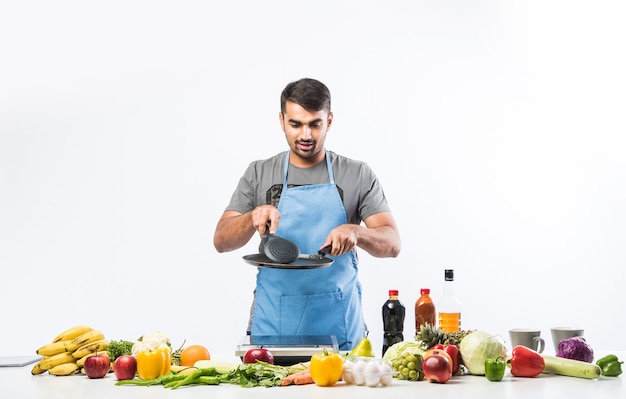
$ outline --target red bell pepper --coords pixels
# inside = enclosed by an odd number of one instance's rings
[[[523,346],[519,345],[513,348],[511,357],[508,361],[511,368],[511,374],[517,377],[534,377],[541,374],[545,366],[545,362],[543,356],[538,352]]]
[[[442,350],[448,354],[451,358],[453,362],[453,366],[452,375],[456,375],[460,368],[460,360],[461,362],[460,352],[457,346],[452,344],[446,345],[440,344],[436,344],[430,349],[437,349]]]

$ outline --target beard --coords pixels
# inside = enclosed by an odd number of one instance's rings
[[[315,157],[319,153],[320,149],[318,148],[316,140],[296,140],[292,146],[291,150],[300,157],[307,159]]]

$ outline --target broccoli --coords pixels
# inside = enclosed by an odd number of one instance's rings
[[[108,346],[108,350],[111,362],[114,362],[117,357],[124,355],[132,355],[132,348],[134,343],[129,341],[123,340],[111,340]]]

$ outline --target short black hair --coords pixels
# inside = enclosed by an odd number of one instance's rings
[[[286,110],[286,102],[291,101],[301,106],[309,112],[316,112],[321,110],[325,110],[330,113],[331,109],[331,95],[329,90],[326,85],[316,79],[308,78],[305,78],[289,83],[283,90],[281,94],[281,112],[284,114]]]

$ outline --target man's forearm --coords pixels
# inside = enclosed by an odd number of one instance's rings
[[[251,217],[251,213],[240,214],[233,212],[229,215],[227,211],[219,221],[217,225],[213,240],[216,250],[220,253],[232,251],[240,248],[247,244],[255,232],[255,230],[252,226]]]

